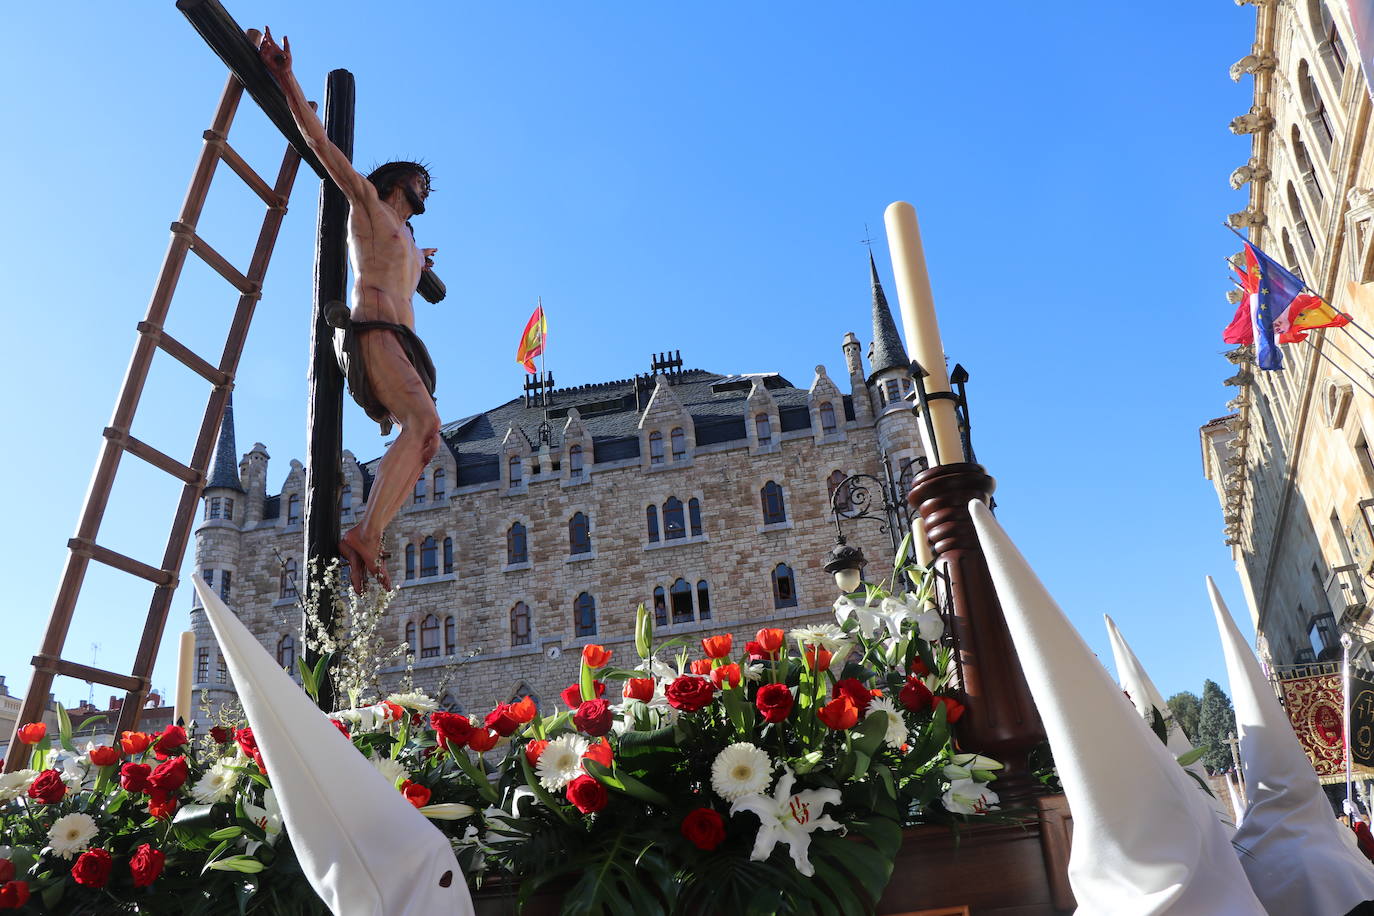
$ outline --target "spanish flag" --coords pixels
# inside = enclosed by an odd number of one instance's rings
[[[532,374],[537,371],[534,358],[544,353],[546,338],[546,322],[541,302],[533,312],[522,334],[516,356],[517,361],[523,365],[526,371]]]

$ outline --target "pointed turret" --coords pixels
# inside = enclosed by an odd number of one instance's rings
[[[242,493],[246,492],[238,475],[238,458],[236,450],[232,398],[231,394],[224,410],[215,452],[205,488],[222,488],[229,489]]]
[[[908,370],[910,363],[879,279],[873,255],[870,251],[870,266],[872,290],[873,330],[873,339],[870,356],[870,384],[881,371],[892,369]]]

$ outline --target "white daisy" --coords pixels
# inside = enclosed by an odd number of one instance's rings
[[[565,734],[551,741],[540,756],[537,766],[537,771],[541,784],[550,791],[560,790],[582,773],[581,759],[590,744],[586,738],[573,734]]]
[[[412,710],[423,713],[433,712],[438,709],[438,703],[423,693],[416,691],[394,694],[387,697],[387,701]]]
[[[391,758],[372,756],[369,760],[388,782],[394,786],[398,785],[401,781],[409,778],[409,773],[405,766],[398,761]]]
[[[83,813],[71,813],[56,820],[49,831],[49,844],[54,854],[64,859],[70,859],[75,855],[86,850],[91,840],[96,836],[98,829],[93,818]]]
[[[763,792],[771,782],[772,760],[766,752],[749,743],[739,742],[726,747],[716,756],[711,769],[711,784],[716,793],[726,800],[733,801],[745,795]]]
[[[885,715],[887,719],[887,729],[883,740],[892,748],[900,748],[906,741],[908,737],[908,731],[905,721],[893,702],[889,697],[883,696],[870,702],[866,718],[878,715]]]
[[[36,779],[38,772],[32,769],[22,769],[6,774],[0,774],[0,801],[6,801],[24,796],[32,782]]]
[[[843,650],[847,651],[850,644],[850,640],[839,626],[832,624],[816,624],[811,626],[795,628],[789,632],[789,637],[807,646],[818,646],[838,655]]]
[[[199,804],[212,804],[229,799],[238,781],[238,774],[233,768],[234,758],[222,758],[212,766],[191,788],[191,794]]]

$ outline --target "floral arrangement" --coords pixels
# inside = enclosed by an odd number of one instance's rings
[[[932,574],[904,563],[905,547],[886,586],[867,584],[836,602],[836,622],[792,629],[763,628],[741,646],[730,633],[656,644],[651,613],[638,609],[632,665],[616,667],[613,652],[595,644],[583,648],[579,680],[562,691],[560,709],[539,711],[531,698],[500,704],[480,719],[445,711],[416,691],[333,713],[343,751],[364,753],[404,797],[449,836],[473,888],[514,895],[522,905],[542,889],[561,893],[565,912],[636,912],[871,912],[890,877],[904,824],[974,819],[996,808],[997,796],[988,786],[1001,764],[980,755],[952,753],[948,728],[964,710],[948,693],[951,655],[931,599]],[[174,724],[158,735],[124,732],[114,743],[77,746],[64,712],[55,748],[41,723],[24,727],[32,766],[0,778],[0,909],[36,913],[325,913],[295,862],[251,728],[216,726],[197,738]]]

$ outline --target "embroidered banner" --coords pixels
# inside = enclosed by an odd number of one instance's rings
[[[1339,674],[1284,679],[1280,681],[1288,715],[1293,728],[1319,777],[1344,775],[1344,761],[1341,678]]]

